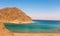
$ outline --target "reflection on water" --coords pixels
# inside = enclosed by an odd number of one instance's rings
[[[24,24],[17,24],[9,23],[5,23],[6,28],[11,31],[14,32],[60,32],[60,25],[59,21],[44,21],[40,20],[42,21],[36,20],[33,21],[36,23]]]

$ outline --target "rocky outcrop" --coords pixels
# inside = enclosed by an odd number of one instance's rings
[[[24,12],[17,8],[2,8],[4,9],[0,9],[0,21],[4,22],[15,23],[31,23],[32,21],[32,19],[24,13]]]
[[[3,23],[0,22],[0,36],[14,36],[14,34],[6,29]]]
[[[14,36],[14,33],[11,32],[7,29],[5,27],[3,23],[31,23],[32,21],[32,19],[24,13],[24,12],[17,8],[2,8],[4,9],[0,9],[0,36]]]

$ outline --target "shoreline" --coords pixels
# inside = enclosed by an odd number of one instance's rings
[[[35,23],[32,21],[30,22],[6,22],[4,23],[8,23],[19,24],[26,24]]]
[[[60,36],[60,33],[14,33],[14,36]]]

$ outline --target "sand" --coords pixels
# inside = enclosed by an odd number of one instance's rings
[[[14,36],[60,36],[60,33],[14,33]]]

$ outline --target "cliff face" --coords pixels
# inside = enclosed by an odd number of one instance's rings
[[[17,8],[2,8],[4,9],[0,9],[0,21],[5,22],[9,22],[12,23],[10,22],[15,23],[21,23],[32,22],[32,19],[24,13],[24,12]]]
[[[4,24],[0,22],[0,36],[14,36],[14,34],[6,29],[4,26]]]

